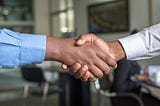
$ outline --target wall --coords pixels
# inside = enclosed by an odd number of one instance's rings
[[[160,8],[160,0],[152,0],[153,2],[153,24],[159,23],[160,21],[160,16],[159,12]]]
[[[35,20],[35,33],[39,34],[43,34],[49,36],[50,34],[50,30],[49,15],[50,17],[49,12],[49,0],[34,0],[34,6]]]
[[[145,1],[147,0],[130,0],[129,5],[129,12],[130,10],[129,14],[130,20],[129,18],[130,22],[129,21],[130,25],[130,30],[134,29],[135,28],[140,29],[140,30],[145,27],[149,26],[148,17],[148,2]],[[116,1],[114,0],[74,0],[75,19],[75,25],[77,34],[87,33],[88,32],[87,28],[88,30],[87,23],[87,7],[88,5],[98,3],[110,1]],[[116,37],[115,38],[116,40]]]
[[[149,26],[149,21],[148,4],[148,0],[130,0],[129,5],[130,29],[131,30],[137,28],[135,29],[142,30],[144,28]],[[93,4],[103,2],[112,1],[110,0],[74,0],[74,4],[75,18],[75,30],[78,35],[80,35],[88,32],[87,21],[87,7],[89,4]],[[152,0],[153,2],[153,6],[152,4],[153,10],[153,22],[154,24],[160,22],[160,15],[158,11],[159,11],[160,7],[160,0]],[[106,35],[107,34],[100,35],[100,37],[104,39],[109,41],[117,39],[125,36],[128,35],[128,32],[123,32],[125,33],[110,33]],[[138,62],[143,66],[141,67],[143,67],[149,64],[159,64],[160,57],[157,57],[152,59],[146,60],[142,60]]]

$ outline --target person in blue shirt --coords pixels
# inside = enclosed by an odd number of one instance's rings
[[[36,63],[40,63],[44,61],[58,61],[67,65],[67,66],[71,66],[76,63],[80,63],[89,67],[87,67],[93,75],[94,76],[90,77],[91,81],[95,81],[95,76],[99,78],[109,71],[109,66],[115,67],[116,66],[116,62],[111,57],[95,46],[89,43],[87,43],[83,46],[75,46],[76,38],[61,39],[59,38],[42,36],[42,35],[27,34],[23,34],[18,32],[14,32],[7,29],[3,29],[1,30],[0,31],[0,68],[15,68],[22,65]],[[75,69],[71,70],[74,71]],[[83,74],[83,72],[80,73]]]

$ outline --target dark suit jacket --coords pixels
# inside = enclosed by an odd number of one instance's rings
[[[138,82],[135,82],[131,80],[131,77],[135,75],[135,74],[139,74],[139,73],[141,69],[141,68],[137,62],[136,61],[132,61],[125,59],[123,59],[117,62],[118,67],[117,68],[117,69],[114,70],[114,80],[112,86],[110,90],[113,92],[131,92],[135,91],[136,93],[137,88],[140,86]]]

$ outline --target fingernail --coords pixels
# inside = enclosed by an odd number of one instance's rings
[[[113,68],[117,68],[117,63],[116,66]]]
[[[82,69],[83,71],[87,71],[87,67],[83,66]]]
[[[80,39],[77,41],[82,42],[82,40]]]
[[[77,42],[77,44],[83,44],[83,40],[81,39],[80,38]]]
[[[76,63],[76,67],[80,68],[81,66],[81,64],[80,63]]]
[[[63,70],[66,70],[67,68],[67,66],[65,65],[63,65]]]

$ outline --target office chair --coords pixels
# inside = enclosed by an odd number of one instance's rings
[[[43,87],[43,92],[42,96],[43,94],[42,99],[42,104],[43,104],[45,105],[49,89],[49,85],[56,85],[56,81],[51,83],[52,82],[47,81],[44,76],[43,74],[43,70],[41,68],[37,67],[30,67],[24,66],[22,67],[21,68],[22,76],[25,81],[27,81],[27,82],[24,86],[23,96],[24,102],[25,104],[25,101],[28,96],[30,85],[30,83],[36,83],[38,86]],[[51,93],[54,93],[58,91],[58,90],[57,88],[56,90]]]
[[[104,96],[105,97],[110,98],[111,104],[113,106],[144,106],[143,102],[140,97],[133,93],[119,93],[111,92],[101,89],[101,84],[100,86],[99,81],[98,79],[95,83],[95,87],[97,91],[97,92],[100,96]]]

